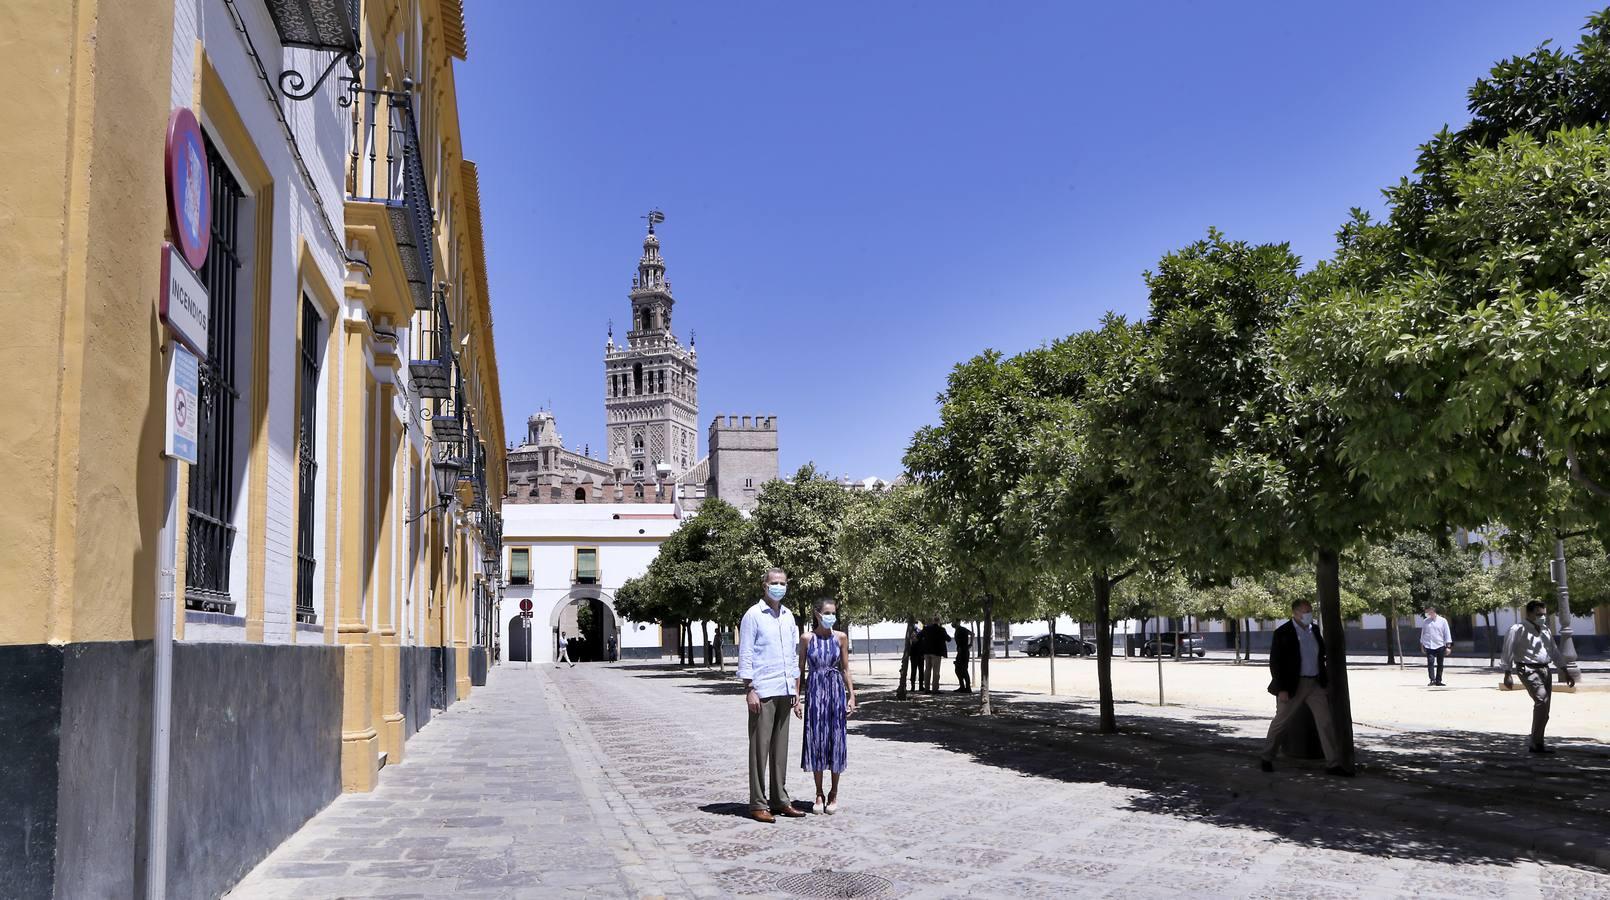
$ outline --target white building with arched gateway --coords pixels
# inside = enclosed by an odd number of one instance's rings
[[[682,523],[682,513],[675,503],[557,504],[511,504],[504,509],[505,587],[497,617],[500,659],[506,663],[552,663],[557,657],[562,634],[580,641],[570,647],[572,656],[596,660],[615,658],[656,658],[675,651],[675,631],[662,633],[658,624],[623,622],[614,610],[614,595],[623,583],[644,573],[664,540]],[[532,600],[531,629],[522,626],[521,600]]]

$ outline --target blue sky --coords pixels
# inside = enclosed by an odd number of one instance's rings
[[[1495,61],[1552,38],[1569,47],[1594,4],[1567,2],[1145,3],[675,2],[483,0],[467,4],[470,58],[457,72],[466,155],[479,164],[502,393],[511,437],[523,435],[526,415],[551,402],[567,444],[603,446],[602,351],[607,320],[626,321],[628,291],[650,206],[666,211],[661,243],[675,290],[679,338],[695,329],[701,364],[701,429],[717,414],[779,415],[785,472],[809,460],[836,474],[895,476],[913,430],[931,420],[949,367],[989,346],[1011,353],[1092,325],[1109,309],[1134,316],[1145,311],[1144,270],[1213,226],[1247,241],[1288,241],[1308,264],[1325,256],[1349,206],[1380,209],[1379,189],[1411,170],[1417,145],[1443,124],[1464,122],[1464,90]]]

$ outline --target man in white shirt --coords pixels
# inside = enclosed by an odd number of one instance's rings
[[[1452,645],[1451,632],[1446,620],[1440,617],[1434,606],[1427,606],[1424,610],[1425,617],[1421,631],[1420,642],[1427,659],[1429,686],[1445,686],[1442,679],[1445,657]]]
[[[1551,661],[1560,668],[1562,676],[1568,685],[1574,685],[1574,679],[1544,622],[1547,607],[1542,601],[1534,600],[1525,605],[1525,620],[1513,625],[1507,635],[1502,655],[1505,688],[1513,687],[1512,674],[1518,673],[1523,685],[1534,702],[1533,721],[1529,745],[1529,752],[1543,754],[1556,752],[1544,743],[1545,730],[1550,714],[1552,687]]]
[[[740,648],[737,675],[744,682],[748,719],[750,797],[749,817],[770,824],[776,816],[799,817],[806,815],[794,807],[786,789],[789,743],[789,719],[799,705],[799,632],[792,614],[782,603],[787,587],[787,576],[781,568],[772,568],[765,576],[765,598],[745,612],[739,627]]]

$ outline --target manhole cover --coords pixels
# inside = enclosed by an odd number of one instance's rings
[[[796,896],[815,898],[852,898],[875,897],[887,891],[892,885],[891,881],[877,876],[861,873],[835,872],[823,869],[804,874],[786,876],[778,881],[777,888]]]

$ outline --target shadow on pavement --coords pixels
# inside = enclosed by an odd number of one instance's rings
[[[1274,834],[1301,845],[1405,859],[1510,864],[1539,855],[1581,865],[1583,851],[1561,851],[1559,835],[1571,835],[1591,853],[1610,843],[1610,751],[1585,741],[1562,742],[1557,755],[1536,758],[1523,754],[1520,736],[1466,731],[1399,733],[1360,742],[1361,776],[1347,781],[1322,774],[1317,764],[1280,760],[1275,774],[1258,772],[1255,757],[1261,743],[1214,722],[1260,721],[1258,716],[1213,714],[1208,721],[1143,714],[1144,704],[1118,703],[1120,735],[1098,734],[1097,704],[1091,700],[1049,701],[1034,695],[992,690],[997,715],[979,717],[977,694],[914,694],[901,703],[889,687],[861,686],[861,709],[852,721],[852,737],[934,745],[1019,774],[1077,783],[1102,783],[1136,790],[1131,809]],[[741,689],[730,674],[673,666],[627,668],[630,677],[683,680],[688,689],[735,696]],[[703,810],[727,815],[731,804],[715,804]]]

